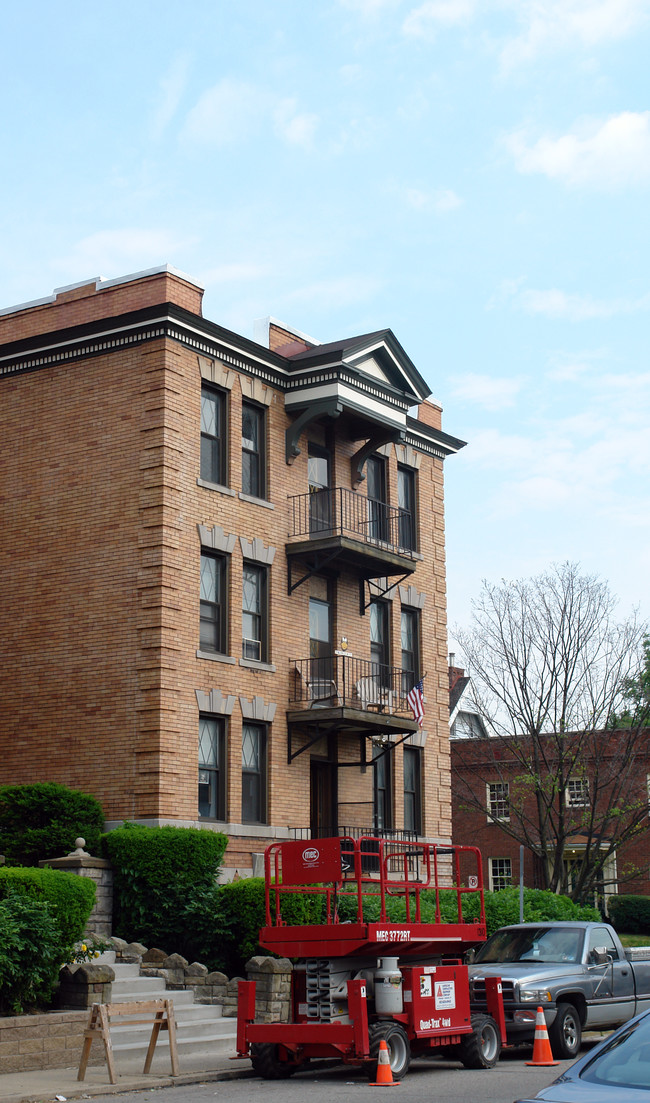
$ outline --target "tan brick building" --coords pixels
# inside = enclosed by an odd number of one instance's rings
[[[111,281],[92,281],[59,290],[47,299],[0,311],[0,386],[2,393],[2,627],[0,784],[52,779],[92,792],[102,802],[109,827],[123,821],[211,826],[228,832],[227,872],[257,870],[258,856],[270,839],[372,829],[451,839],[442,461],[463,444],[441,431],[439,407],[427,401],[428,387],[390,330],[323,345],[269,321],[258,344],[201,317],[202,289],[182,274],[165,267]],[[426,712],[422,729],[414,722],[406,695],[425,673]]]

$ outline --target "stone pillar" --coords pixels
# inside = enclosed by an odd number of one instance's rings
[[[58,1007],[67,1010],[90,1009],[94,1003],[110,1003],[112,998],[112,982],[115,978],[114,970],[110,966],[83,963],[64,966],[60,974],[60,984],[56,997]]]
[[[246,964],[247,979],[256,981],[256,1022],[289,1022],[291,1013],[291,983],[292,965],[289,959],[260,956],[252,957]]]
[[[65,857],[41,861],[38,865],[59,869],[93,879],[96,885],[96,901],[86,926],[86,931],[94,933],[103,938],[111,937],[112,929],[113,888],[113,872],[109,860],[93,857],[84,850],[85,841],[82,837],[75,840],[76,849]]]

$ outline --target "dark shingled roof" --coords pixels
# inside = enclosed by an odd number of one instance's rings
[[[463,693],[470,681],[469,677],[465,676],[458,679],[453,687],[450,691],[450,715],[454,711]]]

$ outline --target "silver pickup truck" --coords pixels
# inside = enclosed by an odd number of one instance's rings
[[[574,1058],[579,1051],[582,1031],[614,1028],[650,1006],[650,947],[625,951],[612,927],[605,923],[571,922],[539,922],[501,928],[478,950],[469,969],[472,1006],[480,1007],[485,998],[485,977],[501,976],[508,1043],[517,1044],[533,1041],[537,1007],[543,1007],[553,1053],[556,1058]]]

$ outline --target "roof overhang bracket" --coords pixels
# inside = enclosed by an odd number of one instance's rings
[[[363,616],[374,600],[385,598],[398,586],[407,579],[411,577],[410,573],[404,573],[383,590],[374,579],[374,583],[378,592],[371,594],[366,602],[365,597],[365,588],[366,582],[370,588],[371,579],[360,578],[360,615]]]
[[[305,428],[313,421],[325,416],[333,418],[337,418],[343,411],[342,403],[337,398],[328,398],[314,401],[304,410],[300,413],[286,430],[285,439],[285,458],[287,464],[291,466],[302,450],[298,447],[298,441]]]
[[[398,443],[404,439],[404,434],[401,429],[385,428],[377,428],[373,434],[368,440],[351,458],[351,466],[352,486],[355,491],[365,478],[364,468],[368,457],[384,444],[391,443]]]

